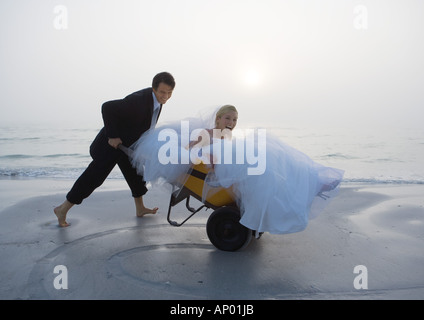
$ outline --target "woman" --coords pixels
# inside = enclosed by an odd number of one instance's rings
[[[178,124],[167,124],[142,137],[134,147],[133,164],[144,176],[147,181],[155,181],[164,180],[172,184],[180,183],[179,179],[193,164],[201,161],[210,165],[212,169],[206,180],[213,186],[232,187],[235,192],[242,217],[240,223],[252,230],[281,234],[303,231],[306,227],[309,219],[313,217],[329,203],[330,198],[335,196],[343,176],[343,171],[318,164],[301,152],[285,144],[277,138],[264,131],[252,131],[248,134],[233,137],[232,133],[237,124],[238,114],[236,107],[225,105],[216,112],[213,129],[207,127],[202,119],[186,119],[190,126],[188,129]],[[161,161],[164,153],[162,149],[166,143],[168,154],[173,153],[169,142],[178,140],[179,162]],[[163,139],[163,133],[167,130],[175,133],[168,139]],[[262,170],[250,171],[254,165]],[[251,160],[256,159],[256,164]]]
[[[230,105],[225,105],[217,111],[215,117],[215,124],[214,129],[205,129],[199,132],[197,138],[190,142],[187,148],[196,148],[200,149],[214,143],[214,141],[226,139],[231,140],[232,136],[232,131],[235,127],[237,123],[238,118],[238,114],[237,110],[234,106]],[[206,160],[208,161],[212,168],[217,161],[213,159],[213,154],[209,152],[210,158]]]

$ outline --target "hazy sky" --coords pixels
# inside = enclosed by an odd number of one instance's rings
[[[0,0],[0,123],[50,123],[102,125],[100,106],[105,101],[122,98],[131,93],[149,86],[154,75],[162,71],[171,71],[177,82],[173,97],[167,104],[161,120],[172,120],[195,114],[198,109],[210,108],[224,104],[234,104],[239,110],[240,121],[244,123],[279,124],[283,126],[317,123],[325,125],[368,126],[379,125],[420,126],[424,118],[424,1],[418,0],[290,0],[148,0]]]

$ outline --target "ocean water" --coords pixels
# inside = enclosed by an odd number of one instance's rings
[[[267,131],[279,137],[285,142],[308,155],[315,161],[324,165],[338,168],[345,171],[344,183],[395,184],[424,184],[424,129],[419,128],[393,129],[358,128],[354,129],[322,127],[315,128],[307,127],[266,127]],[[33,125],[21,126],[0,126],[0,179],[21,179],[36,178],[59,179],[77,179],[90,162],[89,147],[100,128],[96,127],[54,127]],[[119,169],[115,168],[108,179],[124,179]]]

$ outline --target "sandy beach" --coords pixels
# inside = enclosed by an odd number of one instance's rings
[[[152,188],[144,199],[148,206],[159,206],[159,213],[155,216],[135,217],[133,201],[124,181],[108,181],[81,205],[73,208],[69,215],[70,228],[58,228],[53,211],[54,206],[60,204],[73,180],[3,179],[0,183],[1,192],[0,197],[0,299],[247,299],[424,299],[424,185],[343,185],[339,195],[303,232],[285,235],[264,234],[259,240],[253,239],[248,247],[238,252],[221,252],[208,241],[205,225],[211,210],[200,212],[184,226],[178,228],[169,225],[166,220],[170,192],[164,188]],[[186,215],[187,211],[184,204],[173,209],[176,220]],[[58,275],[63,286],[65,281],[68,288],[58,287]]]

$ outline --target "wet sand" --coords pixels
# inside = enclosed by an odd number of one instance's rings
[[[305,232],[285,235],[271,235],[266,233],[258,240],[254,239],[245,249],[235,252],[218,251],[209,241],[206,232],[206,220],[213,210],[201,211],[182,227],[173,227],[166,222],[170,192],[165,188],[152,188],[145,198],[146,205],[160,207],[158,215],[136,218],[133,201],[124,181],[108,181],[80,206],[76,206],[69,212],[68,221],[72,225],[67,228],[59,228],[53,212],[54,207],[62,202],[73,181],[45,180],[0,180],[1,193],[0,200],[0,299],[217,299],[221,300],[244,299],[248,300],[279,299],[424,299],[424,185],[343,185],[339,195],[317,218],[311,220]],[[188,212],[183,203],[172,209],[174,220],[181,220]],[[354,273],[356,265],[364,267]],[[66,283],[67,289],[59,288]]]

